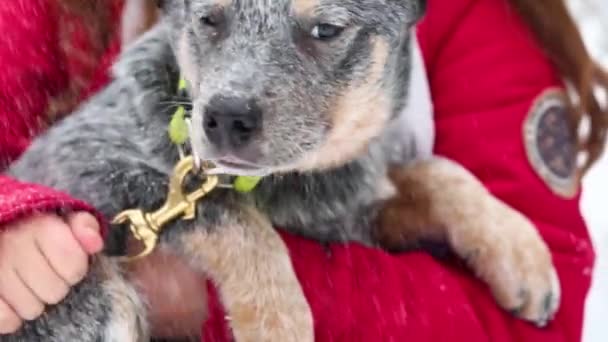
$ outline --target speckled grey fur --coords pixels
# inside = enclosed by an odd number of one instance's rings
[[[190,90],[194,105],[193,120],[197,123],[204,104],[213,93],[254,95],[264,109],[264,147],[259,162],[269,174],[251,195],[241,195],[219,190],[199,205],[197,222],[177,222],[162,234],[162,243],[180,253],[177,235],[193,229],[218,229],[238,213],[239,205],[254,205],[269,216],[277,226],[320,241],[358,241],[371,244],[369,221],[373,218],[376,207],[386,194],[377,191],[390,163],[404,163],[415,157],[413,142],[398,133],[409,74],[409,30],[422,11],[421,2],[410,0],[321,0],[317,15],[341,23],[348,21],[352,28],[328,48],[311,57],[297,45],[301,27],[308,24],[290,14],[290,0],[233,0],[230,15],[238,24],[232,24],[227,38],[221,43],[215,42],[197,19],[214,3],[210,0],[166,0],[161,23],[127,50],[116,65],[112,83],[78,110],[37,139],[23,157],[10,168],[10,174],[21,180],[39,183],[61,190],[91,203],[109,218],[125,208],[155,209],[164,201],[168,175],[179,156],[168,140],[166,128],[174,109],[175,89],[179,75],[175,51],[182,35],[188,36],[189,57],[193,62],[195,75],[183,75],[191,81]],[[385,133],[369,144],[369,148],[359,158],[337,168],[321,172],[294,172],[289,170],[297,160],[320,146],[330,127],[327,100],[349,85],[361,80],[372,63],[369,39],[372,34],[389,41],[390,54],[381,85],[393,101],[392,121],[388,123]],[[28,323],[16,335],[0,337],[0,341],[83,341],[117,341],[123,337],[110,336],[107,330],[118,315],[111,309],[120,302],[133,311],[131,324],[141,340],[145,340],[145,311],[137,298],[117,298],[107,284],[132,288],[121,276],[112,260],[93,263],[91,274],[71,292],[67,299],[38,320]],[[215,151],[205,148],[202,156],[213,159]],[[202,139],[196,143],[205,144],[200,127],[194,136]]]

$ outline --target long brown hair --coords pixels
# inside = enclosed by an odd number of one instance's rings
[[[78,65],[78,72],[71,73],[70,67],[66,64],[66,69],[70,73],[69,82],[61,92],[53,95],[48,99],[47,112],[47,120],[42,125],[51,124],[58,119],[74,110],[86,94],[86,90],[90,85],[100,60],[110,45],[115,28],[112,27],[113,23],[111,19],[111,4],[113,0],[57,0],[58,35],[59,45],[64,55],[71,60]],[[84,30],[87,43],[86,47],[80,46],[74,37]]]
[[[608,128],[608,106],[597,98],[597,94],[603,92],[608,95],[608,74],[591,56],[584,43],[580,32],[575,21],[571,15],[564,0],[509,0],[530,27],[540,44],[571,90],[570,102],[571,124],[573,132],[578,138],[578,152],[586,155],[579,167],[581,177],[595,161],[600,157],[604,150]],[[585,120],[589,120],[590,128],[588,133],[584,137],[579,134],[581,123]]]
[[[86,28],[97,53],[103,53],[105,49],[111,40],[113,31],[111,25],[113,24],[110,19],[110,3],[114,0],[59,0],[60,8],[67,14],[74,15],[80,17],[82,22],[86,23]]]

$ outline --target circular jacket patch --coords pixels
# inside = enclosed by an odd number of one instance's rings
[[[535,101],[524,124],[524,142],[529,161],[535,171],[555,194],[568,198],[573,197],[578,191],[576,152],[576,138],[570,128],[566,94],[560,89],[551,89],[542,93]]]

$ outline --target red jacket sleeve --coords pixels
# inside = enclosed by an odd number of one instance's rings
[[[29,0],[27,1],[0,1],[0,65],[2,70],[0,74],[0,172],[4,169],[24,151],[33,137],[40,133],[49,118],[46,117],[48,100],[66,87],[68,79],[63,58],[59,48],[56,5],[53,0]],[[51,211],[59,209],[87,210],[94,211],[88,205],[58,192],[37,185],[20,183],[5,176],[0,176],[0,228],[14,220],[36,211]]]
[[[60,192],[37,185],[22,183],[4,176],[0,176],[0,227],[33,213],[40,212],[50,212],[69,209],[69,210],[86,211],[96,214],[92,207],[81,201],[72,198]]]
[[[314,313],[316,341],[437,341],[579,341],[581,336],[583,306],[589,283],[594,254],[578,206],[578,197],[567,199],[555,195],[536,174],[527,158],[523,141],[523,124],[535,98],[550,87],[560,86],[559,78],[514,11],[502,0],[428,0],[429,12],[418,32],[427,67],[436,114],[437,139],[436,152],[454,159],[475,173],[494,194],[525,214],[535,223],[551,249],[562,285],[562,306],[556,318],[546,329],[540,329],[512,317],[497,306],[485,285],[466,270],[436,261],[424,253],[409,253],[397,256],[358,246],[332,246],[327,250],[315,243],[291,236],[283,236],[292,254],[293,265]],[[205,341],[226,341],[224,316],[211,287],[210,319],[204,328]]]

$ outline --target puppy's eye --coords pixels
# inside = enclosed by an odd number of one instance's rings
[[[219,23],[217,19],[212,16],[203,16],[205,17],[201,17],[200,20],[203,25],[211,27],[216,27]]]
[[[207,14],[200,17],[200,21],[204,26],[213,27],[217,27],[222,23],[223,19],[223,13],[221,10],[217,9],[212,11]]]
[[[155,0],[155,3],[157,7],[162,9],[164,5],[164,2],[166,1],[162,0]]]
[[[326,41],[337,37],[344,31],[344,27],[328,24],[319,24],[314,26],[311,32],[312,37],[316,39]]]

